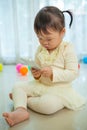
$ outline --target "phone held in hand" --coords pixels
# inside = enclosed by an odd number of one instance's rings
[[[38,65],[37,65],[35,61],[31,59],[21,58],[21,62],[29,66],[30,66],[30,68],[40,69],[42,68]]]

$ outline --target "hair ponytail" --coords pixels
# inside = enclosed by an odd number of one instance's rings
[[[43,7],[37,14],[34,21],[34,29],[37,34],[43,32],[48,34],[49,33],[48,29],[50,29],[50,28],[56,31],[60,31],[59,32],[65,27],[65,20],[64,13],[68,13],[70,15],[70,19],[69,28],[71,27],[73,20],[73,16],[71,11],[69,10],[62,11],[56,7],[52,6],[45,6],[47,7]]]
[[[71,11],[69,10],[64,10],[66,11],[62,11],[62,13],[68,13],[69,14],[71,19],[69,25],[69,27],[71,27],[73,20],[73,16]]]

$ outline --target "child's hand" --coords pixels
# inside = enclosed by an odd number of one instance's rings
[[[49,77],[52,81],[53,75],[53,73],[51,67],[43,67],[45,68],[41,69],[41,75],[45,77]]]
[[[39,69],[31,68],[31,70],[32,74],[35,79],[39,79],[41,75],[41,71]]]

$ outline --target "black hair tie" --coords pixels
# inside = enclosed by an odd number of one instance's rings
[[[69,26],[70,27],[71,27],[73,20],[73,16],[71,11],[69,10],[65,10],[67,11],[62,11],[62,13],[68,13],[70,15],[71,19]]]

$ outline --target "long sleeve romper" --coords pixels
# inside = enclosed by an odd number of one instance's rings
[[[46,114],[54,113],[56,111],[61,109],[65,107],[72,110],[76,110],[81,108],[85,103],[86,101],[81,95],[76,92],[72,86],[72,81],[74,81],[78,76],[78,62],[77,57],[73,48],[72,44],[63,41],[52,53],[49,53],[45,48],[40,45],[37,50],[35,58],[36,63],[41,67],[44,68],[42,67],[50,66],[52,69],[53,74],[53,78],[52,82],[51,79],[46,77],[41,76],[38,80],[34,80],[22,83],[16,84],[16,87],[13,88],[13,93],[14,107],[16,108],[22,106],[26,108],[27,106],[34,110],[35,111]]]

